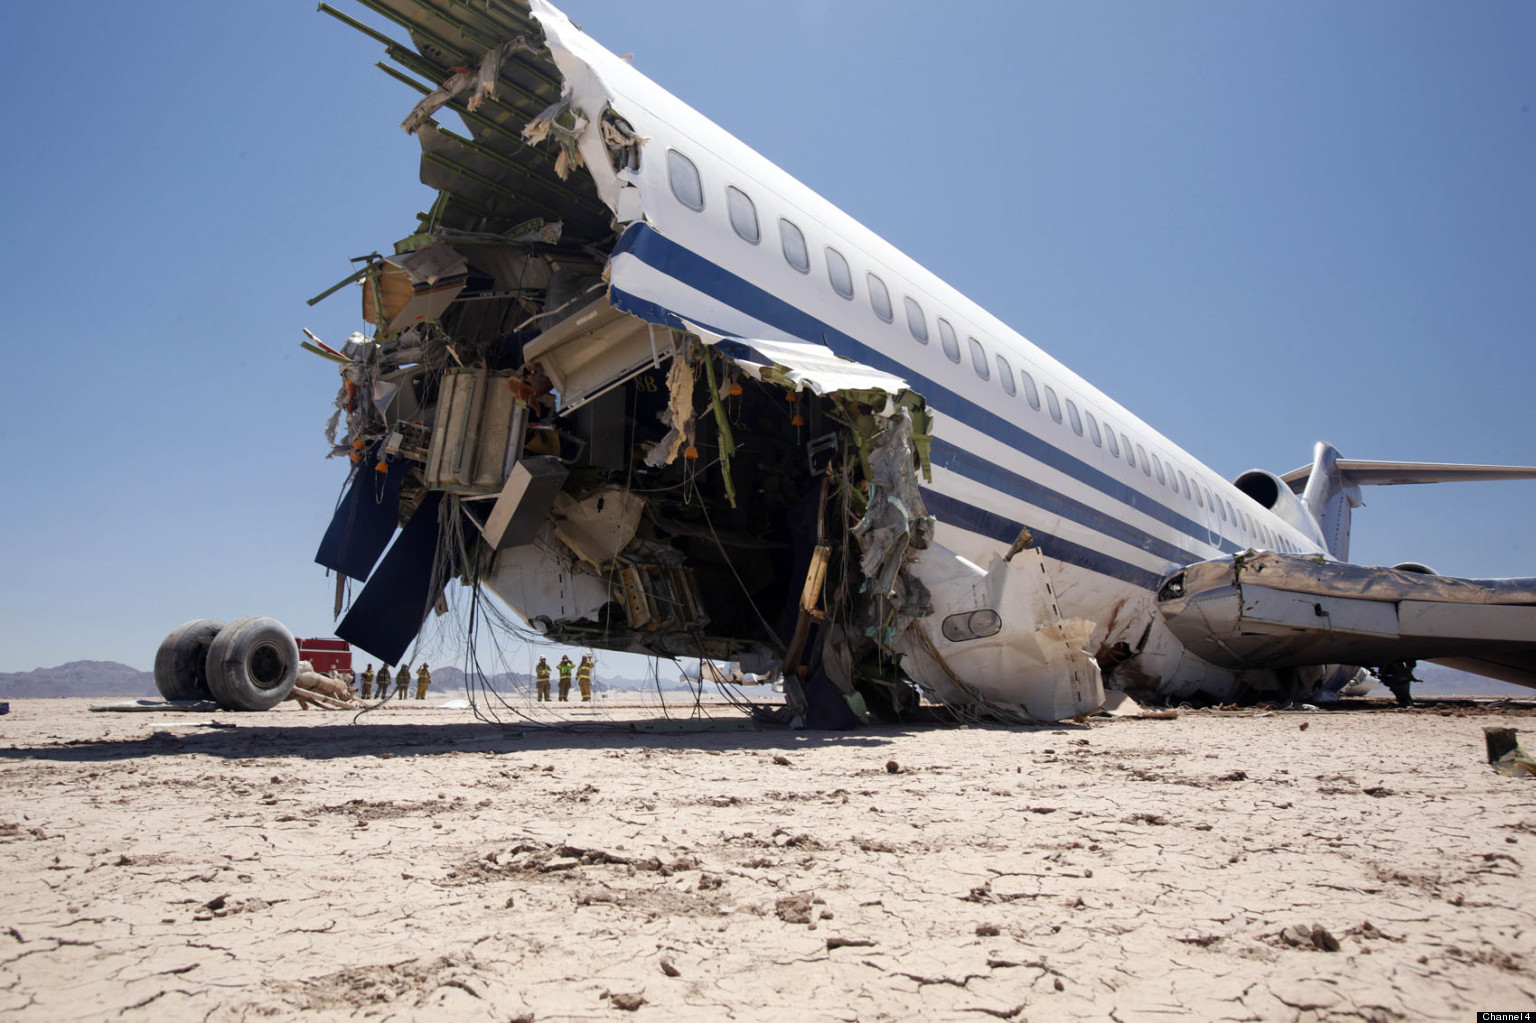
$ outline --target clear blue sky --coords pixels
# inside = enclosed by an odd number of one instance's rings
[[[998,2],[969,4],[570,0],[565,9],[596,38],[954,284],[1228,477],[1255,465],[1283,472],[1305,462],[1320,438],[1357,457],[1536,464],[1536,5],[1517,3]],[[0,672],[96,658],[148,667],[161,637],[185,618],[273,614],[301,634],[329,634],[332,585],[311,559],[345,475],[321,437],[337,379],[330,365],[297,349],[303,325],[335,343],[363,324],[351,292],[310,309],[303,302],[348,272],[347,260],[408,234],[432,195],[416,182],[418,145],[396,127],[416,96],[371,67],[381,48],[302,2],[113,4],[56,0],[12,9],[0,45],[0,82],[11,102],[9,153],[0,168],[11,234],[0,261],[7,310],[0,522]],[[1416,558],[1458,575],[1536,575],[1536,482],[1372,489],[1355,521],[1354,560],[1378,564]]]

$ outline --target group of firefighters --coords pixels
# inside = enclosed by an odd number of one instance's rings
[[[558,699],[563,702],[568,701],[571,687],[573,667],[582,702],[590,702],[592,697],[592,672],[594,660],[590,653],[582,657],[579,665],[574,665],[568,656],[563,655],[556,668],[559,674]],[[551,668],[546,659],[541,656],[535,669],[537,702],[550,702],[551,682]]]
[[[559,675],[558,700],[567,703],[572,685],[573,672],[583,702],[590,702],[592,698],[592,675],[595,658],[590,654],[585,654],[577,665],[565,654],[553,669],[541,655],[535,670],[538,702],[548,702],[551,698],[551,671],[556,669]],[[370,662],[358,679],[361,687],[360,695],[363,700],[371,700],[376,686],[379,699],[387,699],[392,681],[395,687],[395,699],[404,700],[408,698],[410,667],[402,664],[394,674],[388,665],[382,666],[376,674]],[[431,682],[431,675],[427,664],[423,663],[416,671],[417,686],[415,700],[424,700]]]
[[[366,669],[358,678],[361,688],[360,697],[365,700],[371,699],[376,685],[379,699],[386,699],[389,693],[391,682],[395,684],[395,699],[400,700],[408,699],[408,690],[411,672],[409,666],[404,664],[393,675],[388,665],[381,667],[376,675],[370,662]],[[416,700],[424,700],[431,682],[431,676],[428,665],[424,662],[416,671]]]

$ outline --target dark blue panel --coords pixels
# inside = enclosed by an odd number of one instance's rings
[[[433,585],[433,567],[438,547],[440,511],[444,494],[432,490],[418,508],[338,626],[334,634],[387,664],[397,665],[417,635],[424,620],[442,592],[446,578]]]
[[[367,579],[394,533],[398,517],[398,491],[406,470],[406,460],[397,459],[389,464],[389,471],[382,475],[371,468],[380,456],[376,448],[361,465],[329,524],[315,557],[316,563],[354,579]]]

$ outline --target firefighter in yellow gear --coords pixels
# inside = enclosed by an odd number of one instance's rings
[[[376,677],[377,693],[378,699],[382,700],[387,697],[391,681],[391,673],[388,665],[382,665]]]
[[[583,656],[576,673],[582,701],[591,702],[592,683],[591,676],[593,665],[593,656],[589,654]]]
[[[545,658],[541,656],[535,670],[537,689],[537,702],[548,702],[550,698],[550,681],[551,669]]]
[[[557,666],[559,673],[559,701],[568,702],[568,695],[571,687],[573,663],[567,655],[563,655],[561,660]]]
[[[416,672],[417,688],[415,700],[423,701],[430,685],[431,681],[431,676],[427,663],[423,662]]]
[[[360,677],[361,681],[361,698],[365,700],[370,699],[374,680],[374,672],[372,664],[370,662],[364,672]]]
[[[403,701],[407,699],[411,670],[407,664],[402,664],[395,675],[396,685],[395,699]]]

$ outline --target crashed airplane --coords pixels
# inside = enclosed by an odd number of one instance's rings
[[[1428,659],[1536,687],[1536,580],[1443,579],[1419,564],[1374,569],[1347,564],[1350,521],[1362,485],[1536,477],[1536,468],[1351,461],[1320,443],[1309,466],[1283,475],[1252,469],[1230,483],[964,296],[582,33],[546,1],[357,0],[407,33],[410,46],[324,3],[320,9],[380,42],[392,63],[378,66],[424,96],[402,124],[422,145],[421,178],[439,197],[389,253],[372,255],[330,293],[358,283],[373,336],[304,346],[338,364],[343,380],[330,430],[332,453],[350,459],[352,477],[316,559],[343,579],[365,580],[336,633],[386,663],[398,663],[452,578],[493,593],[551,642],[739,664],[744,672],[780,672],[811,701],[858,693],[877,714],[900,715],[924,693],[957,708],[1007,720],[1062,721],[1100,708],[1106,685],[1163,699],[1294,700],[1355,680],[1361,667],[1375,669],[1404,696],[1413,661]],[[460,135],[436,119],[447,110],[468,126]]]

